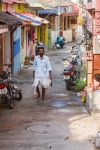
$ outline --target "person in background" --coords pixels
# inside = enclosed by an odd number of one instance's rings
[[[49,58],[47,57],[49,56],[44,55],[44,49],[43,47],[39,47],[38,50],[38,54],[36,57],[35,55],[33,68],[34,82],[34,95],[37,94],[36,101],[40,100],[41,97],[42,99],[43,101],[45,97],[45,91],[49,86],[50,84],[52,87],[52,70]],[[42,90],[42,95],[41,95],[39,87],[39,85],[41,86]]]
[[[63,32],[61,30],[58,37],[57,35],[57,38],[55,42],[55,45],[59,44],[58,45],[61,47],[59,48],[63,48],[63,47],[65,43],[65,38],[63,36]]]
[[[35,50],[33,41],[31,40],[30,39],[29,46],[30,58],[33,62],[34,60],[35,54]]]

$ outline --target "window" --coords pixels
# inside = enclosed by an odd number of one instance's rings
[[[20,11],[21,7],[21,4],[18,4],[18,8]]]
[[[75,17],[71,18],[71,24],[77,24],[77,18],[73,18]]]
[[[72,13],[72,6],[68,6],[67,8],[66,6],[66,13]]]

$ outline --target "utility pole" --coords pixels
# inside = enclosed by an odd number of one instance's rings
[[[60,17],[61,5],[61,0],[59,0],[58,9],[58,34],[59,36],[60,28]]]

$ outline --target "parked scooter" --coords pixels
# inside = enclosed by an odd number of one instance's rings
[[[78,52],[78,50],[76,46],[72,46],[71,53],[72,55],[76,55]]]
[[[10,73],[5,71],[2,71],[0,74],[0,78],[4,81],[6,81],[7,79],[8,83],[8,87],[7,88],[10,94],[12,100],[13,99],[20,101],[22,98],[22,93],[20,88],[19,85],[14,84],[14,83],[10,78]]]
[[[65,38],[61,36],[58,36],[55,43],[55,47],[58,49],[64,48],[63,47],[65,44]]]
[[[77,60],[72,60],[72,62],[65,68],[63,72],[64,78],[64,80],[66,84],[66,89],[69,90],[70,90],[73,85],[75,84],[75,80],[78,78],[80,78],[80,70],[76,68],[79,68],[79,64],[78,64]]]
[[[0,83],[0,96],[4,101],[5,99],[5,101],[7,104],[9,108],[14,108],[14,100],[13,100],[9,91],[9,80],[2,80],[1,78]]]

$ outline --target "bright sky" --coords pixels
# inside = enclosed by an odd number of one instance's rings
[[[39,0],[26,0],[28,2],[38,3],[39,2]],[[71,0],[72,2],[77,3],[78,0]],[[49,0],[49,1],[53,1],[53,0]],[[46,0],[43,0],[43,1],[46,1]],[[67,0],[64,0],[67,1]],[[41,0],[42,1],[42,0]]]
[[[77,3],[77,0],[72,0],[72,2]]]

